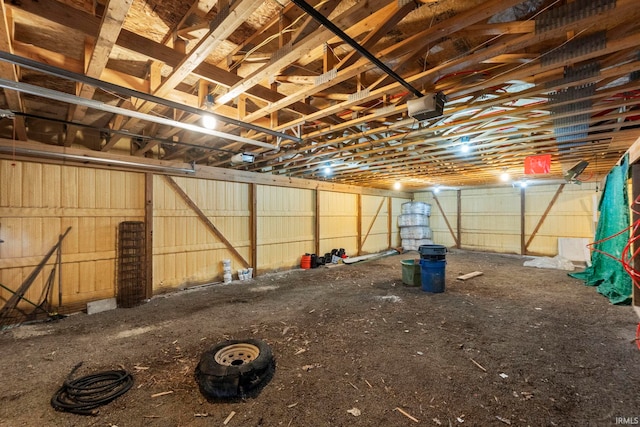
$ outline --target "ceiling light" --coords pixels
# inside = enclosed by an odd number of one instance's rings
[[[403,187],[402,186],[400,182],[395,182],[393,187],[394,187],[395,190],[399,190]]]
[[[510,177],[510,174],[509,176],[508,172],[505,171],[501,173],[500,177],[501,181],[505,182],[509,181]]]
[[[331,167],[327,166],[323,169],[325,175],[327,176],[331,175],[332,171]]]
[[[216,124],[216,120],[214,116],[210,115],[203,115],[202,118],[202,126],[206,128],[207,129],[214,129]]]
[[[460,151],[463,153],[468,153],[470,149],[469,145],[468,144],[464,144],[460,146]]]

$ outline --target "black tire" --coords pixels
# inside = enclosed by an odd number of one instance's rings
[[[275,369],[275,361],[270,347],[265,342],[255,339],[247,339],[245,340],[229,340],[217,344],[203,354],[195,370],[195,377],[201,392],[206,398],[213,400],[225,400],[256,396],[272,377]]]

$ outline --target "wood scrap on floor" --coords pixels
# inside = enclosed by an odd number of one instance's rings
[[[465,281],[472,278],[482,275],[483,275],[483,272],[479,271],[473,271],[475,272],[468,273],[457,277],[457,280]]]

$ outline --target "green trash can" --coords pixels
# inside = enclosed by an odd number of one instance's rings
[[[402,268],[402,281],[405,285],[412,286],[421,286],[421,268],[420,263],[414,260],[410,259],[410,260],[401,260]]]

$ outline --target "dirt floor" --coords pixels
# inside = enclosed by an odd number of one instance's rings
[[[416,258],[415,252],[358,264],[278,273],[228,285],[214,285],[157,297],[142,306],[90,315],[78,314],[56,322],[20,326],[0,332],[0,426],[220,426],[235,411],[227,426],[487,426],[607,426],[637,421],[640,416],[640,352],[633,341],[638,318],[630,306],[613,306],[593,289],[559,271],[523,267],[521,257],[459,251],[447,253],[446,292],[437,294],[424,293],[420,288],[402,285],[400,260]],[[211,403],[202,397],[194,380],[194,369],[203,351],[226,338],[259,338],[270,344],[278,363],[274,377],[257,397],[229,403]],[[76,376],[122,367],[132,372],[136,382],[130,391],[102,408],[96,417],[54,411],[48,401],[73,368],[82,361]],[[464,282],[455,280],[458,275],[478,270],[485,274]]]

